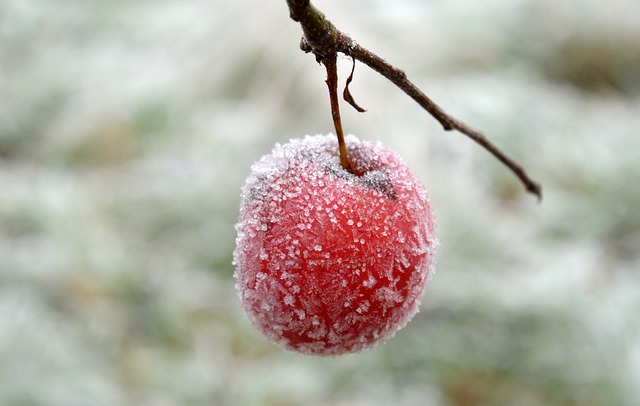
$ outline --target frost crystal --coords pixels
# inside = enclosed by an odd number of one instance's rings
[[[432,265],[436,243],[433,217],[425,191],[410,170],[394,152],[378,143],[361,141],[353,136],[347,136],[347,149],[355,174],[347,172],[340,166],[336,136],[308,136],[276,147],[272,152],[255,163],[243,189],[234,255],[238,293],[253,325],[268,338],[287,349],[315,355],[334,355],[359,351],[391,337],[412,318],[417,311]]]

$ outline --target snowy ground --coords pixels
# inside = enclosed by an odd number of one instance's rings
[[[360,64],[351,91],[368,112],[362,115],[343,107],[344,128],[360,137],[384,141],[404,156],[428,190],[438,219],[440,244],[436,276],[431,279],[419,315],[388,343],[357,355],[322,360],[283,352],[253,331],[236,298],[231,261],[240,188],[252,162],[289,138],[332,131],[323,69],[298,49],[300,28],[289,19],[285,1],[236,0],[150,1],[11,0],[0,3],[0,405],[23,405],[635,405],[640,403],[640,153],[637,136],[640,128],[640,3],[635,0],[512,1],[430,0],[315,2],[339,27],[404,70],[414,82],[456,116],[485,131],[497,144],[519,159],[544,186],[545,199],[539,205],[498,162],[459,134],[445,132],[408,97]],[[342,60],[343,79],[351,62]]]

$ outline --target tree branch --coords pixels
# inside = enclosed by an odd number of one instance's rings
[[[336,59],[338,53],[342,53],[355,59],[365,64],[392,82],[409,96],[438,121],[446,131],[455,130],[467,136],[491,153],[504,164],[520,179],[527,191],[536,195],[538,199],[542,198],[541,186],[529,176],[522,166],[504,153],[480,132],[448,114],[438,105],[409,80],[404,72],[390,64],[382,58],[358,44],[351,38],[337,29],[309,0],[287,0],[291,18],[295,21],[300,23],[304,35],[300,45],[303,51],[313,53],[319,63],[325,58]]]

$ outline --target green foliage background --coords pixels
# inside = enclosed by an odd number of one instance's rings
[[[344,128],[360,137],[384,141],[403,155],[429,191],[439,226],[438,266],[425,295],[420,314],[390,342],[360,354],[327,359],[282,352],[252,330],[235,294],[232,262],[239,191],[252,162],[289,138],[332,131],[323,69],[297,48],[301,29],[289,19],[285,1],[236,0],[152,1],[11,0],[0,3],[0,405],[49,405],[636,405],[640,403],[640,174],[638,136],[640,125],[640,4],[635,0],[523,0],[517,1],[425,0],[315,2],[341,29],[407,72],[410,78],[451,113],[486,132],[491,139],[523,163],[544,186],[545,200],[539,205],[497,161],[459,134],[444,133],[433,119],[381,77],[359,64],[350,90],[367,111],[363,116],[344,106]],[[351,61],[341,60],[341,75],[346,78]]]

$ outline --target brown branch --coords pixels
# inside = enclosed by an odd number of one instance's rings
[[[312,52],[318,61],[322,61],[326,58],[336,59],[339,52],[358,60],[384,76],[402,90],[422,107],[440,123],[446,131],[455,130],[469,137],[491,153],[511,170],[520,180],[528,191],[541,199],[542,195],[541,186],[529,176],[522,166],[504,153],[480,132],[448,114],[408,79],[405,73],[372,52],[361,46],[347,35],[341,32],[317,9],[307,0],[287,0],[291,18],[300,23],[304,36],[301,42],[301,48],[306,52]]]
[[[480,132],[464,123],[449,115],[437,104],[425,94],[409,80],[404,72],[394,67],[384,60],[358,44],[354,44],[347,49],[339,51],[347,54],[364,63],[388,79],[413,99],[436,119],[446,131],[456,130],[466,135],[491,153],[511,170],[521,181],[527,190],[541,199],[542,195],[541,186],[530,178],[522,166],[506,155]]]

